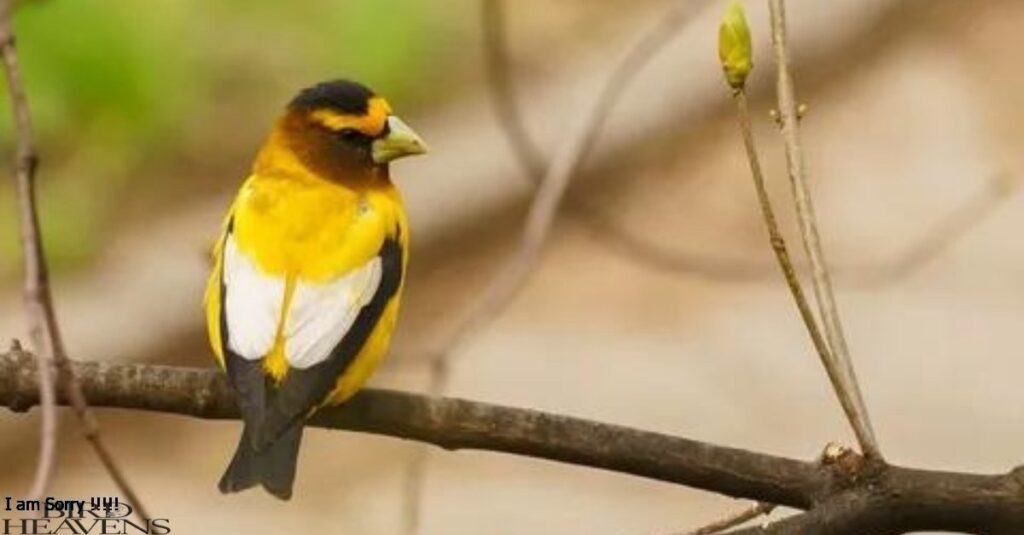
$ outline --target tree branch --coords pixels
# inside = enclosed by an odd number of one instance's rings
[[[891,467],[883,478],[876,481],[874,486],[864,485],[835,494],[825,503],[809,512],[795,515],[767,525],[729,531],[729,535],[891,535],[923,531],[933,531],[998,535],[1016,535],[1024,532],[1024,479],[1019,468],[1007,475],[995,477]]]
[[[870,289],[883,288],[901,283],[950,250],[952,246],[963,240],[989,216],[1017,192],[1019,180],[1006,173],[997,173],[953,207],[935,215],[934,219],[925,223],[925,228],[906,239],[900,249],[888,256],[869,258],[865,261],[834,266],[833,270],[839,285]],[[651,268],[671,274],[698,276],[705,279],[729,283],[740,282],[773,282],[777,279],[770,265],[744,257],[709,254],[705,252],[666,247],[632,234],[613,220],[597,213],[586,221],[590,228],[611,250]],[[574,197],[567,200],[572,214],[579,203]],[[806,274],[808,269],[797,260],[796,269],[799,274]]]
[[[830,351],[822,356],[827,359],[825,364],[842,405],[865,455],[878,459],[882,457],[857,380],[843,331],[832,287],[831,279],[818,232],[812,199],[807,181],[799,133],[799,121],[796,101],[789,65],[784,0],[769,0],[773,48],[777,69],[777,95],[789,177],[805,251],[810,265],[811,278],[821,320]]]
[[[428,443],[450,450],[467,449],[498,451],[599,468],[679,484],[800,507],[809,507],[816,492],[826,483],[815,463],[783,458],[565,416],[469,401],[381,390],[366,389],[342,406],[324,409],[315,414],[307,425],[329,429],[344,429],[385,435]],[[154,411],[211,419],[237,419],[239,415],[233,396],[222,374],[216,369],[75,361],[72,365],[92,406]],[[34,365],[27,354],[0,354],[0,405],[22,412],[38,403],[38,393],[34,383]]]
[[[904,280],[964,238],[998,207],[1016,193],[1019,185],[1016,177],[1004,171],[988,177],[983,185],[947,212],[934,220],[925,231],[915,238],[896,255],[887,261],[852,270],[837,266],[834,271],[840,282],[850,281],[866,287],[876,287]]]
[[[846,410],[851,400],[839,381],[839,374],[834,365],[831,351],[821,333],[788,251],[787,245],[779,227],[767,188],[754,140],[746,93],[743,87],[733,89],[733,97],[737,107],[737,117],[759,204],[769,237],[769,242],[783,276],[814,347],[824,367],[841,405]]]
[[[777,506],[773,504],[761,502],[749,506],[742,510],[729,515],[719,520],[689,531],[683,532],[677,535],[713,535],[741,525],[761,516],[770,514]]]
[[[46,335],[48,329],[56,326],[52,310],[48,307],[49,295],[45,263],[38,261],[42,256],[35,202],[34,176],[38,160],[33,142],[31,115],[21,78],[11,21],[12,0],[0,1],[0,50],[10,98],[16,142],[16,151],[14,165],[14,178],[18,195],[20,222],[20,237],[25,259],[24,303],[29,312],[31,337],[37,349],[38,379],[42,409],[39,456],[36,473],[29,494],[32,499],[39,499],[45,496],[54,471],[59,422],[55,402],[55,376],[53,364],[53,349],[49,344],[50,337]],[[21,351],[20,345],[16,341],[12,346],[12,351]]]
[[[497,115],[497,124],[501,129],[525,175],[536,185],[543,179],[547,165],[537,143],[529,134],[516,98],[509,59],[507,34],[505,20],[505,0],[483,0],[481,6],[481,21],[485,69],[493,108]]]
[[[565,201],[567,215],[575,217],[607,247],[627,259],[665,272],[689,275],[728,282],[756,281],[774,278],[761,263],[751,260],[666,247],[631,232],[595,206],[578,197],[569,197]],[[837,269],[836,274],[840,280],[864,287],[881,287],[900,282],[946,250],[971,230],[1016,189],[1016,183],[1005,180],[1001,173],[979,193],[965,200],[947,214],[943,214],[919,237],[912,240],[903,250],[890,258],[881,258],[866,264]],[[481,9],[485,67],[492,106],[497,116],[499,126],[525,176],[536,186],[544,177],[545,160],[536,140],[529,132],[515,91],[505,18],[504,0],[483,0]],[[680,4],[672,9],[683,9]]]
[[[595,99],[586,109],[561,143],[549,166],[538,175],[538,186],[522,226],[521,237],[518,247],[474,302],[452,324],[442,331],[429,354],[431,365],[429,391],[433,396],[443,393],[447,385],[453,352],[466,340],[492,321],[510,303],[527,281],[539,261],[571,182],[599,136],[610,112],[635,76],[685,25],[703,2],[689,1],[674,6],[649,29],[644,29],[610,70]],[[408,467],[404,493],[406,497],[405,514],[407,533],[416,533],[419,522],[419,503],[426,463],[426,452],[420,451],[415,453]],[[523,165],[531,172],[541,169],[527,139],[524,126],[519,123],[518,113],[509,99],[509,106],[499,109],[518,124],[509,134],[517,150],[524,151]],[[492,0],[486,0],[482,7],[483,27],[491,30],[501,26],[502,6]],[[489,59],[500,55],[503,36],[490,36],[487,42]],[[507,79],[492,80],[492,85],[504,83],[507,88]],[[504,68],[502,64],[490,68],[491,73]]]
[[[56,412],[53,408],[54,382],[63,385],[86,438],[121,492],[140,518],[149,518],[142,503],[128,482],[101,438],[98,424],[90,412],[81,388],[69,364],[58,326],[50,289],[47,263],[43,247],[35,193],[35,173],[38,161],[33,142],[30,111],[26,94],[22,83],[11,22],[13,0],[0,0],[0,48],[14,119],[17,148],[15,171],[19,204],[21,239],[25,268],[25,301],[33,342],[40,357],[39,376],[39,387],[44,406],[43,431],[39,467],[32,491],[33,495],[42,496],[53,469],[57,430]]]
[[[496,451],[607,470],[744,498],[775,503],[813,512],[773,524],[769,530],[743,533],[796,533],[778,527],[791,525],[823,527],[798,533],[900,533],[924,529],[946,529],[985,533],[1020,533],[1024,528],[1024,468],[1005,475],[982,475],[921,470],[869,463],[852,451],[818,464],[555,414],[450,398],[439,398],[393,391],[366,389],[342,406],[323,409],[310,420],[309,425],[329,429],[344,429],[424,442],[450,450],[467,449]],[[215,369],[91,362],[70,363],[92,406],[152,411],[211,419],[238,419],[239,412],[222,374]],[[0,354],[0,405],[22,412],[38,403],[33,357],[23,353]],[[870,529],[831,530],[829,523]]]
[[[489,323],[515,295],[533,269],[547,240],[569,185],[600,134],[609,114],[635,76],[691,19],[704,2],[688,1],[674,5],[650,28],[645,28],[612,67],[597,95],[568,133],[546,170],[537,177],[538,187],[523,225],[521,241],[515,253],[484,291],[482,295],[440,340],[433,352],[442,378],[445,373],[445,356],[481,326]],[[525,135],[525,126],[520,124],[507,134],[522,151],[524,167],[532,170],[538,166]],[[500,27],[502,10],[493,0],[484,3],[484,28]],[[485,55],[503,57],[500,38],[491,37],[487,41],[491,50]],[[502,115],[516,118],[514,122],[519,123],[519,115],[514,106],[508,103]],[[492,86],[504,86],[510,95],[506,77],[492,80]],[[498,22],[485,20],[499,16]],[[502,70],[504,63],[500,64],[494,71]]]
[[[509,58],[503,0],[484,0],[481,13],[483,34],[485,64],[492,105],[498,117],[498,124],[527,178],[536,186],[543,181],[546,164],[535,140],[531,137],[515,94]],[[582,199],[569,197],[565,202],[568,214],[576,217],[609,248],[632,260],[671,271],[696,273],[709,278],[730,280],[756,277],[760,266],[741,260],[706,257],[698,253],[670,251],[651,243],[616,224],[596,206],[589,204]],[[652,29],[644,38],[645,46],[638,46],[621,68],[635,69],[644,64],[670,40],[679,21],[705,2],[691,2],[690,6],[681,2],[672,6],[661,24]]]

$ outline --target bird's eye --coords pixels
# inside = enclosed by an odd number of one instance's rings
[[[350,128],[345,128],[337,132],[339,136],[346,140],[353,141],[360,139],[364,135],[356,129]]]

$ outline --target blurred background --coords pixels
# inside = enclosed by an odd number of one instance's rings
[[[209,248],[230,199],[275,115],[298,88],[340,75],[364,81],[383,94],[432,147],[429,157],[401,161],[393,170],[410,210],[414,247],[401,327],[390,359],[371,384],[422,392],[430,381],[425,349],[445,322],[455,321],[512,251],[532,189],[499,126],[485,76],[479,1],[374,0],[285,2],[225,0],[34,0],[18,3],[15,27],[41,155],[41,208],[59,315],[72,358],[209,366],[201,304]],[[1024,175],[1024,75],[1015,52],[1024,46],[1024,3],[1014,0],[789,0],[788,7],[799,97],[810,108],[802,124],[823,238],[838,277],[838,296],[857,369],[883,450],[892,462],[961,470],[1004,471],[1024,461],[1024,399],[1019,334],[1024,326],[1024,209],[1011,181]],[[801,458],[814,458],[828,441],[854,443],[770,256],[728,95],[716,60],[717,21],[725,3],[711,0],[631,84],[571,189],[573,210],[563,212],[539,268],[509,308],[455,354],[448,395],[552,411]],[[258,491],[222,497],[215,485],[236,443],[239,424],[101,409],[102,430],[152,514],[170,519],[174,533],[402,532],[405,469],[419,446],[389,438],[319,430],[306,432],[294,500],[283,504]],[[423,489],[420,534],[524,533],[659,534],[697,525],[738,507],[732,499],[622,475],[499,454],[435,451],[429,455]],[[666,0],[522,0],[506,3],[511,71],[529,132],[547,156],[569,135],[621,51],[674,5]],[[769,115],[773,97],[765,4],[747,1],[755,36],[754,107],[757,141],[782,212],[789,202],[781,140]],[[24,336],[16,216],[10,180],[0,181],[0,342]],[[0,495],[20,495],[30,485],[38,444],[38,410],[22,415],[0,410]],[[115,489],[65,413],[54,497],[110,496]],[[0,114],[0,144],[11,153],[10,114]]]

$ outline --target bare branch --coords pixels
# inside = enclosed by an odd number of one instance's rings
[[[451,355],[463,342],[493,320],[507,305],[522,287],[538,262],[572,178],[599,135],[608,115],[631,80],[692,17],[702,2],[687,2],[676,5],[651,28],[646,29],[613,67],[595,99],[561,145],[541,179],[523,225],[519,247],[480,295],[448,329],[443,332],[430,354],[431,372],[429,391],[434,396],[444,392],[448,379]],[[405,494],[406,533],[415,533],[419,523],[419,498],[423,483],[427,453],[421,450],[414,454],[406,473]],[[543,168],[531,144],[511,99],[504,99],[508,106],[498,108],[517,125],[507,125],[513,145],[522,156],[525,167],[532,172]],[[500,19],[503,13],[497,1],[487,0],[482,7],[485,29],[492,30],[503,25]],[[493,58],[501,49],[504,35],[492,36],[488,40],[488,57]],[[509,88],[508,80],[500,76],[491,85]],[[492,76],[495,70],[505,70],[504,59],[499,59],[499,64],[491,67]]]
[[[515,93],[509,62],[508,43],[505,20],[504,0],[483,0],[481,7],[481,21],[486,74],[491,92],[491,101],[497,114],[497,124],[502,130],[526,176],[536,184],[544,178],[546,163],[538,146],[527,130]]]
[[[485,52],[485,64],[493,105],[498,117],[498,124],[525,174],[535,184],[539,184],[544,178],[545,162],[535,140],[530,136],[515,94],[509,58],[503,0],[483,0],[482,23]],[[700,254],[667,250],[643,239],[618,226],[596,206],[591,205],[579,198],[570,198],[565,201],[567,213],[578,218],[587,228],[601,237],[601,241],[613,250],[623,252],[627,258],[667,270],[698,274],[715,279],[743,279],[756,277],[761,267],[742,260],[710,258]],[[666,30],[659,26],[653,30],[655,43],[643,53],[653,55],[668,42],[671,33],[661,33]],[[673,12],[682,12],[693,8],[680,2],[672,8]],[[640,63],[645,62],[645,57],[633,61]]]
[[[56,412],[52,402],[55,390],[53,377],[66,388],[68,398],[82,426],[84,434],[122,494],[141,518],[149,518],[143,506],[101,439],[98,424],[89,411],[82,389],[69,366],[53,306],[46,261],[42,241],[35,192],[35,173],[38,161],[33,142],[30,111],[26,94],[22,82],[11,22],[13,0],[0,0],[0,49],[16,127],[17,149],[15,169],[20,215],[20,234],[25,266],[25,301],[33,342],[40,357],[39,374],[41,395],[44,402],[43,433],[40,461],[32,491],[33,495],[42,496],[53,469],[57,428]],[[55,365],[57,373],[52,373]]]
[[[589,230],[601,238],[601,243],[630,260],[665,272],[699,276],[710,280],[733,281],[767,280],[771,278],[763,264],[749,259],[712,255],[699,251],[689,251],[663,246],[631,232],[616,222],[598,206],[587,203],[584,198],[570,197],[565,200],[566,212],[575,217]],[[972,229],[1016,188],[999,191],[993,187],[985,187],[983,194],[970,197],[948,214],[943,215],[920,237],[915,239],[902,251],[893,257],[866,264],[836,269],[838,279],[863,287],[880,287],[899,282],[938,256]],[[536,185],[544,177],[545,161],[535,139],[530,135],[516,96],[511,64],[503,0],[482,0],[482,20],[485,66],[493,106],[501,129],[525,175]]]
[[[346,429],[426,442],[448,450],[471,449],[505,452],[615,471],[653,479],[804,508],[810,505],[815,494],[827,483],[819,464],[760,454],[630,428],[541,412],[462,400],[380,390],[366,389],[342,406],[322,409],[313,416],[308,425],[330,429]],[[92,405],[186,415],[207,419],[237,419],[239,414],[231,391],[218,369],[100,362],[74,362],[72,366]],[[22,412],[38,403],[38,393],[34,385],[34,366],[28,354],[0,354],[0,405]]]
[[[520,245],[514,256],[498,274],[480,298],[446,336],[442,336],[434,355],[442,356],[449,353],[469,335],[493,319],[516,293],[534,267],[550,233],[552,226],[569,184],[599,135],[610,112],[634,77],[692,17],[702,2],[684,2],[674,5],[652,28],[646,29],[613,67],[596,98],[563,142],[543,176],[524,223]],[[500,16],[501,10],[492,5],[485,10],[485,15]],[[497,23],[489,22],[485,25],[492,28]]]
[[[974,476],[960,473],[925,471],[898,467],[890,472],[876,489],[854,488],[836,492],[833,496],[810,511],[759,526],[730,531],[728,535],[890,535],[921,532],[948,532],[984,535],[1015,535],[1024,532],[1024,519],[1020,511],[1024,504],[1021,467],[998,479],[985,481]],[[1008,495],[1002,495],[1000,489],[1015,489]]]
[[[29,499],[38,500],[46,497],[46,492],[55,471],[56,463],[56,449],[58,438],[58,417],[56,409],[56,399],[54,371],[49,362],[43,357],[37,355],[37,371],[40,399],[40,404],[42,409],[39,453],[36,470],[28,496]],[[18,340],[13,340],[10,352],[22,352],[23,350]]]
[[[30,328],[33,344],[37,349],[38,379],[42,408],[39,461],[29,495],[35,499],[45,497],[55,466],[56,446],[58,438],[58,419],[55,400],[54,345],[59,346],[59,337],[56,333],[56,324],[49,301],[46,265],[42,260],[42,246],[38,231],[38,216],[35,209],[34,176],[37,164],[37,157],[33,141],[31,117],[26,94],[22,83],[11,22],[12,0],[3,0],[0,4],[0,50],[10,98],[16,141],[14,176],[18,197],[20,220],[20,237],[25,260],[24,302],[29,315]],[[20,351],[20,344],[15,343],[11,350]]]
[[[768,232],[770,245],[811,340],[823,364],[842,405],[846,408],[848,401],[838,381],[838,375],[832,363],[833,359],[830,350],[821,333],[795,270],[771,203],[753,137],[746,93],[743,88],[733,90],[733,96],[737,106],[737,116],[759,203]]]
[[[934,220],[927,222],[924,230],[906,240],[906,244],[890,256],[873,258],[863,262],[835,266],[833,270],[838,284],[862,288],[880,288],[901,283],[938,258],[963,239],[1017,191],[1018,185],[1004,173],[997,173],[956,205],[935,216]],[[589,217],[585,220],[590,230],[602,237],[602,243],[626,258],[666,273],[695,276],[714,281],[733,282],[766,282],[775,280],[769,265],[744,257],[718,255],[663,246],[632,234],[616,222],[606,217]],[[571,197],[567,201],[569,209],[574,209],[583,201]],[[807,273],[806,267],[797,260],[796,271],[802,275]],[[586,208],[599,216],[594,206]]]
[[[676,534],[679,535],[712,535],[741,525],[749,521],[772,512],[776,507],[776,505],[762,502],[756,503],[740,511],[714,522],[693,530]]]
[[[808,462],[549,413],[470,401],[367,388],[342,406],[323,409],[311,418],[309,425],[329,429],[344,429],[430,443],[448,450],[469,449],[500,452],[601,469],[811,511],[814,518],[848,518],[846,526],[888,526],[881,530],[801,531],[805,533],[900,533],[918,530],[946,530],[985,533],[1024,533],[1024,468],[1002,475],[982,475],[913,469],[866,462],[855,453],[833,462]],[[70,364],[92,406],[152,411],[210,419],[237,419],[239,415],[234,399],[222,373],[215,369],[100,362],[74,362]],[[38,403],[33,357],[27,354],[0,354],[0,405],[22,412]],[[66,404],[66,392],[59,401]]]
[[[810,264],[811,278],[823,327],[829,343],[829,349],[826,367],[862,450],[866,456],[881,459],[881,454],[855,374],[843,331],[832,288],[831,280],[820,239],[805,170],[799,134],[799,120],[792,79],[790,74],[785,21],[785,9],[783,0],[769,0],[774,54],[777,66],[777,95],[788,170],[805,252]]]
[[[890,260],[873,266],[864,266],[858,269],[851,267],[844,269],[840,266],[835,271],[840,282],[847,282],[869,287],[890,284],[906,279],[941,254],[971,231],[1017,190],[1017,183],[1009,173],[1002,172],[991,176],[979,190],[974,192],[951,210],[934,221],[926,231],[916,238],[897,255]]]

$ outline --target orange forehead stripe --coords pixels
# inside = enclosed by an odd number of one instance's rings
[[[340,114],[327,108],[314,111],[310,117],[332,130],[339,131],[346,128],[352,128],[370,136],[377,136],[383,129],[386,121],[391,112],[391,108],[384,98],[376,96],[369,100],[366,114],[360,115]]]

